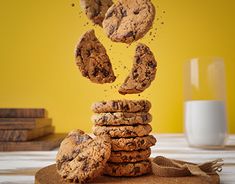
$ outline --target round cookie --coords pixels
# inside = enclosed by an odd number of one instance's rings
[[[151,103],[147,100],[112,100],[108,101],[104,101],[93,103],[91,107],[92,111],[96,113],[116,112],[147,112],[149,111],[151,107]]]
[[[156,141],[155,137],[152,135],[148,135],[143,137],[127,138],[121,138],[111,139],[112,152],[113,151],[130,151],[143,149],[143,150],[155,145]]]
[[[59,175],[69,181],[76,182],[81,182],[79,183],[90,181],[98,176],[102,174],[105,165],[110,156],[111,152],[111,148],[110,139],[108,136],[100,136],[93,139],[82,131],[80,130],[76,130],[69,133],[67,137],[63,140],[57,154],[56,159],[56,163],[57,171]]]
[[[111,155],[108,161],[109,162],[119,163],[126,162],[137,162],[142,161],[148,159],[151,153],[151,149],[149,148],[145,150],[128,151],[111,151]]]
[[[144,44],[139,43],[136,48],[134,59],[134,63],[133,64],[132,69],[128,76],[120,87],[118,91],[119,91],[119,93],[124,95],[127,94],[135,94],[143,92],[146,89],[150,86],[151,82],[155,79],[157,68],[157,63],[155,59],[153,54],[149,48],[149,47]]]
[[[146,125],[142,125],[126,126],[99,126],[97,125],[93,126],[93,133],[97,136],[104,135],[108,135],[111,137],[115,138],[132,137],[141,137],[147,135],[151,132],[152,128],[151,125],[147,124]]]
[[[151,173],[152,169],[150,160],[144,160],[146,161],[142,161],[133,163],[113,163],[107,162],[106,166],[105,167],[104,174],[112,176],[138,176],[146,174]]]
[[[80,4],[82,8],[85,12],[85,13],[90,20],[92,20],[93,23],[102,26],[102,23],[105,16],[105,14],[110,6],[113,4],[112,0],[80,0]]]
[[[77,45],[75,53],[76,63],[83,76],[87,78],[91,81],[95,83],[103,84],[104,83],[110,83],[114,82],[116,78],[114,75],[113,68],[112,70],[112,65],[104,47],[95,35],[95,34],[94,30],[89,30],[82,36],[78,44]]]
[[[145,112],[133,113],[121,112],[117,112],[115,113],[104,113],[96,114],[92,115],[91,119],[94,124],[97,125],[103,126],[114,125],[132,125],[143,124],[147,124],[151,122],[152,121],[152,117],[151,114]]]
[[[112,5],[108,10],[103,21],[103,27],[108,37],[113,41],[117,42],[121,42],[130,44],[134,41],[138,40],[144,36],[150,29],[152,27],[153,21],[155,17],[155,9],[153,5],[150,0],[119,0],[117,3]]]

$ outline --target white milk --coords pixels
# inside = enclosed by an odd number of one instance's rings
[[[225,144],[225,140],[227,135],[227,129],[226,112],[225,105],[223,101],[208,100],[197,100],[193,101],[186,101],[184,105],[184,110],[185,131],[190,145],[195,146],[222,146]]]

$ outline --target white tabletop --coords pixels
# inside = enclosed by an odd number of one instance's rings
[[[219,158],[223,158],[224,162],[223,170],[220,174],[222,184],[235,184],[235,135],[230,135],[228,142],[228,147],[224,150],[204,150],[192,148],[189,148],[182,134],[162,134],[160,135],[155,135],[158,141],[156,146],[152,147],[152,153],[151,157],[153,157],[161,155],[166,157],[199,163]],[[0,152],[0,184],[10,184],[14,183],[21,184],[30,184],[34,183],[34,175],[37,170],[48,165],[55,163],[55,156],[58,151],[54,150],[53,151],[15,152]]]

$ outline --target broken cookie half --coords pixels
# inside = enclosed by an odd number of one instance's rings
[[[95,35],[95,34],[94,30],[89,30],[82,36],[78,44],[77,45],[75,53],[76,63],[83,76],[91,80],[92,82],[101,84],[106,83],[110,83],[114,82],[116,78],[114,75],[113,68],[112,70],[112,65],[104,47]]]
[[[93,139],[82,131],[80,130],[75,130],[70,132],[66,138],[62,142],[57,154],[56,159],[56,165],[57,171],[61,177],[70,182],[82,183],[91,181],[102,174],[106,163],[110,156],[111,152],[111,141],[109,137],[105,135],[103,136],[98,136]]]
[[[137,94],[142,92],[149,87],[151,83],[155,78],[156,73],[157,69],[157,63],[155,59],[153,54],[149,48],[149,47],[144,44],[139,43],[136,48],[132,70],[119,89],[119,93],[124,95],[127,94]]]

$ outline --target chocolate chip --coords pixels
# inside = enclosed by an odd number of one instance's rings
[[[95,0],[96,4],[99,4],[97,5],[102,6],[102,4],[100,0]]]
[[[118,103],[117,102],[113,102],[112,105],[112,106],[114,109],[118,109]]]
[[[126,17],[127,15],[127,14],[126,10],[122,8],[121,11],[121,13],[122,17]]]
[[[92,75],[96,77],[98,74],[100,70],[97,66],[94,68],[93,74],[92,72]]]
[[[146,141],[142,140],[140,142],[141,144],[145,144],[143,143]]]
[[[139,14],[139,9],[135,10],[134,11],[133,13],[136,15]]]
[[[106,15],[106,19],[110,18],[110,16],[111,18],[114,12],[114,11],[115,10],[111,11]]]
[[[140,168],[138,167],[134,167],[134,173],[136,174],[140,172]]]
[[[134,37],[134,33],[135,32],[131,31],[129,32],[124,36],[128,38],[129,37]]]
[[[142,117],[141,115],[142,119],[144,122],[147,121],[148,118],[147,115],[142,115]]]
[[[75,54],[76,58],[77,57],[81,55],[81,51],[80,48],[77,48]]]
[[[126,111],[128,111],[130,109],[127,103],[124,107],[123,105],[123,110]]]
[[[110,71],[108,71],[103,68],[101,70],[102,74],[106,77],[108,77],[110,73],[108,72]]]
[[[116,168],[114,166],[112,169],[112,173],[116,173]]]
[[[155,62],[151,61],[149,63],[148,61],[148,66],[152,68],[155,68],[156,66]]]
[[[115,30],[115,27],[111,25],[108,33],[109,36],[112,35]]]
[[[108,118],[107,116],[103,116],[102,119],[103,124],[105,122],[107,122]]]
[[[137,57],[136,60],[136,64],[140,64],[141,62],[140,57]]]

